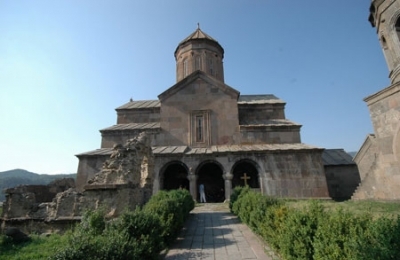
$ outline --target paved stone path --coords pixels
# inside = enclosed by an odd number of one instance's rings
[[[164,259],[171,260],[203,259],[222,260],[232,260],[253,259],[274,260],[278,259],[268,247],[259,240],[246,225],[242,224],[235,215],[231,214],[227,204],[214,204],[206,203],[198,206],[192,211],[190,216],[175,243],[167,253]],[[265,248],[269,253],[265,253]]]

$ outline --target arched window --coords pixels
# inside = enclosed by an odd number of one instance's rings
[[[399,17],[396,22],[395,24],[395,28],[397,36],[400,42],[400,17]]]

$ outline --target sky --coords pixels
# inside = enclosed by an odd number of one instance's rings
[[[0,0],[0,172],[17,168],[39,173],[76,173],[78,165],[76,154],[100,148],[101,136],[99,130],[116,124],[116,108],[128,102],[130,98],[137,100],[157,99],[158,95],[176,83],[174,51],[178,43],[194,31],[199,23],[202,30],[218,41],[225,50],[224,61],[225,83],[244,94],[273,94],[286,102],[285,114],[288,119],[302,125],[301,136],[303,143],[324,148],[342,148],[348,151],[358,151],[368,134],[373,132],[368,108],[363,99],[389,85],[388,70],[377,37],[376,30],[368,22],[370,0],[308,0],[304,1],[294,0],[142,0],[105,0],[12,1]]]

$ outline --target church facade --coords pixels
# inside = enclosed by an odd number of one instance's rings
[[[146,132],[150,139],[155,161],[153,191],[183,188],[189,189],[194,199],[198,200],[198,186],[204,184],[207,201],[214,202],[229,200],[233,187],[247,185],[267,195],[282,197],[305,198],[329,198],[327,182],[322,157],[324,149],[301,143],[300,125],[285,118],[285,102],[271,94],[253,95],[245,95],[225,83],[223,66],[224,48],[215,40],[198,28],[180,43],[175,51],[177,83],[158,95],[158,99],[137,101],[132,100],[117,108],[117,124],[107,128],[100,130],[102,140],[100,149],[78,154],[79,162],[77,177],[77,190],[82,189],[90,178],[101,169],[103,162],[111,155],[114,144],[121,144],[142,132]]]
[[[376,30],[389,71],[389,76],[391,85],[363,99],[367,104],[373,126],[374,133],[367,136],[362,146],[354,159],[358,166],[362,182],[353,196],[354,199],[373,199],[396,200],[400,199],[400,0],[371,0],[369,21]]]

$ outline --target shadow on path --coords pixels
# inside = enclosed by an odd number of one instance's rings
[[[202,204],[196,207],[191,213],[177,239],[164,258],[168,260],[199,259],[219,259],[217,260],[232,259],[278,259],[269,257],[264,251],[264,246],[250,230],[247,226],[241,223],[236,216],[230,213],[227,204],[218,203],[220,204]]]

